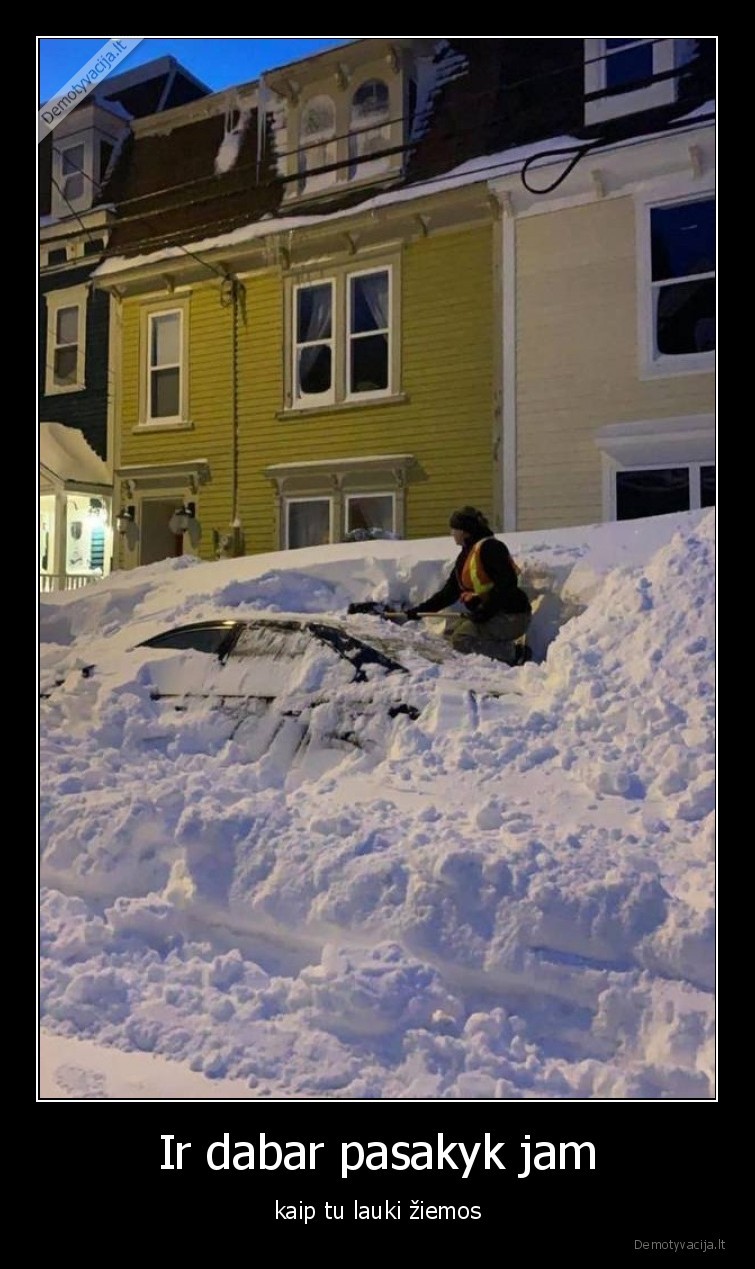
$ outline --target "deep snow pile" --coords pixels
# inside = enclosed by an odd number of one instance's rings
[[[379,708],[397,693],[393,676],[370,683],[370,710],[363,709],[364,685],[353,685],[309,711],[304,742],[301,720],[285,715],[285,692],[267,729],[207,710],[168,713],[151,695],[149,667],[69,683],[40,707],[41,1025],[52,1031],[173,1056],[210,1076],[242,1079],[250,1096],[490,1098],[709,1097],[714,1094],[715,517],[712,512],[679,517],[641,564],[630,558],[591,571],[590,550],[526,535],[512,542],[531,590],[547,592],[532,633],[539,660],[515,670],[476,657],[413,663],[410,684],[418,719]],[[42,607],[42,674],[122,650],[166,625],[231,612],[343,613],[350,599],[417,599],[436,586],[449,565],[449,547],[399,542],[362,544],[351,570],[324,554],[303,567],[307,552],[235,564],[237,576],[183,560],[115,577],[84,594]],[[366,616],[353,623],[363,637],[385,635],[384,623]],[[310,652],[307,685],[321,682],[320,654]],[[408,646],[430,637],[409,627],[401,634]],[[622,542],[638,527],[611,526]]]

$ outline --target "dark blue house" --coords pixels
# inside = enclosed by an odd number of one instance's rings
[[[211,91],[169,56],[107,78],[43,139],[39,147],[39,233],[40,255],[38,332],[40,507],[40,590],[79,587],[109,571],[112,552],[112,502],[114,381],[109,359],[115,298],[90,288],[91,274],[106,253],[114,214],[114,207],[100,203],[100,190],[131,134],[130,121],[200,100]]]

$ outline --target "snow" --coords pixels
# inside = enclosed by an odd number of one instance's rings
[[[350,601],[418,602],[442,582],[455,556],[452,539],[352,543],[205,563],[188,556],[109,576],[82,591],[45,595],[40,605],[40,679],[58,685],[40,704],[40,1094],[41,1098],[462,1099],[715,1099],[715,920],[715,511],[707,510],[626,522],[505,536],[537,607],[530,636],[536,659],[520,669],[450,653],[432,629],[391,626],[376,616],[345,616]],[[171,625],[219,617],[273,618],[281,613],[344,622],[356,636],[388,642],[410,670],[350,684],[316,641],[283,672],[251,668],[253,685],[279,692],[271,713],[242,720],[200,704],[179,712],[151,694],[172,673],[182,685],[202,679],[209,657],[133,648]],[[304,738],[294,710],[317,697]],[[385,709],[399,699],[417,705],[418,718]]]

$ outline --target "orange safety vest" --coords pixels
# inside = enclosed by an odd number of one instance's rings
[[[487,593],[492,589],[494,584],[483,568],[480,553],[483,539],[473,544],[463,563],[459,580],[461,593],[461,600],[466,603],[475,596]]]
[[[493,589],[494,583],[484,570],[480,556],[482,544],[485,539],[481,539],[473,545],[464,561],[459,578],[461,594],[460,598],[465,603],[475,596],[482,595]],[[522,570],[510,556],[512,565],[518,577]]]

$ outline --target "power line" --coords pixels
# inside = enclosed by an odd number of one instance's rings
[[[580,58],[572,64],[541,72],[500,86],[500,90],[504,93],[547,79],[571,73],[577,68],[605,61],[625,50],[617,49],[589,59]],[[184,189],[189,189],[215,179],[213,173],[174,185],[171,185],[118,201],[119,208]],[[276,158],[285,158],[316,146],[344,140],[356,133],[351,130],[326,139],[276,153]],[[361,131],[369,131],[395,123],[406,123],[407,116],[401,115],[386,121],[381,121]],[[479,124],[474,124],[467,127],[454,129],[453,136],[464,136],[479,130]],[[254,170],[257,166],[256,161],[248,163],[235,165],[233,171],[238,174]],[[649,47],[675,37],[659,37],[630,47]],[[668,77],[669,72],[663,72],[656,76],[652,76],[648,82],[652,84],[656,79]],[[419,142],[411,141],[402,148],[408,150],[414,148]],[[677,67],[672,73],[673,77],[680,75],[685,67]],[[482,97],[483,93],[477,93],[476,97]],[[279,179],[296,179],[292,177]]]
[[[452,171],[419,182],[417,186],[404,185],[397,187],[403,194],[415,188],[419,198],[429,186],[439,185],[451,180],[459,179],[470,186],[480,180],[494,179],[514,171],[522,166],[522,159],[494,160],[476,170],[473,179],[455,178]],[[606,144],[601,140],[584,145],[580,145],[560,150],[538,152],[526,159],[522,172],[548,155],[570,159],[566,172],[560,175],[557,181],[546,189],[538,190],[524,183],[529,192],[537,194],[548,193],[563,181],[579,160],[589,151]],[[236,216],[222,221],[215,218],[195,227],[192,232],[198,235],[206,231],[216,237],[221,236],[225,225],[229,225],[228,232],[241,227]],[[700,117],[679,127],[665,129],[661,135],[670,136],[688,131],[716,117],[712,114]],[[176,249],[180,244],[170,242],[168,235],[163,234],[141,242],[141,252],[149,248],[149,242],[159,242],[164,250]],[[645,135],[630,141],[623,142],[620,148],[625,149],[646,143],[649,138]],[[102,259],[118,258],[124,255],[124,248],[102,252]],[[275,220],[265,222],[271,234],[279,231],[275,227]],[[360,203],[343,210],[358,214],[360,210]],[[365,202],[380,196],[373,192],[366,195]],[[233,195],[225,192],[216,196],[216,201]],[[175,209],[167,208],[159,214],[164,215]],[[133,217],[134,222],[144,222],[142,217]],[[334,189],[331,193],[341,193],[347,191]],[[261,223],[251,220],[248,225]]]

